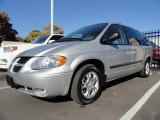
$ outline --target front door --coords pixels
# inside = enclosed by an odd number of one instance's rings
[[[114,40],[106,40],[105,44],[107,49],[107,80],[111,80],[117,78],[119,78],[126,75],[130,74],[131,65],[132,59],[132,55],[131,46],[129,45],[128,44],[127,38],[126,38],[125,34],[120,25],[114,24],[110,26],[102,38],[103,40],[103,38],[107,39],[111,36],[118,33],[119,37],[118,37]]]

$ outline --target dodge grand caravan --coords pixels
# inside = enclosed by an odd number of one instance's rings
[[[106,83],[105,82],[120,78],[134,73],[138,73],[142,77],[148,77],[150,74],[150,65],[152,58],[152,50],[150,45],[148,41],[142,33],[134,29],[118,23],[101,23],[84,27],[66,36],[52,44],[45,45],[34,48],[24,52],[17,57],[13,62],[10,67],[6,76],[8,84],[13,88],[17,89],[18,91],[38,97],[47,97],[64,96],[69,93],[73,100],[80,104],[88,104],[94,102],[100,95],[102,86]]]

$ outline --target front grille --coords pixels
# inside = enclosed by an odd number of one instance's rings
[[[19,72],[22,67],[23,66],[14,66],[13,68],[13,72]]]
[[[14,62],[11,66],[12,71],[15,72],[19,72],[24,65],[25,64],[32,58],[30,57],[17,57],[14,61]]]
[[[17,63],[24,64],[30,59],[32,58],[30,57],[20,57],[18,61],[17,62]]]

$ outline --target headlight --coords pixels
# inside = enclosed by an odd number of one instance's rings
[[[7,47],[3,47],[4,54],[5,53],[12,52],[17,50],[19,48],[16,46],[11,46]]]
[[[33,62],[32,66],[31,66],[33,70],[48,69],[55,68],[61,66],[65,64],[67,60],[66,57],[62,56],[57,56],[49,55],[51,56],[40,57],[35,61]]]

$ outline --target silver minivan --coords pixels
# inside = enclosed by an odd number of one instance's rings
[[[9,69],[6,77],[9,85],[13,88],[17,89],[18,91],[38,97],[47,97],[64,96],[70,94],[71,98],[75,101],[80,104],[88,104],[93,102],[99,97],[101,93],[101,89],[105,82],[120,78],[134,73],[138,73],[142,77],[148,77],[150,74],[150,65],[152,58],[152,49],[148,41],[142,33],[134,29],[118,23],[101,23],[88,26],[81,28],[59,40],[55,41],[55,43],[41,46],[34,48],[24,52],[18,56],[13,62]]]

